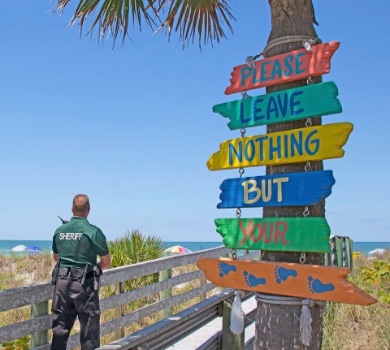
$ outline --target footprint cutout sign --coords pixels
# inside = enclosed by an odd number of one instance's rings
[[[246,284],[250,287],[257,287],[255,286],[266,284],[266,279],[262,277],[256,277],[255,275],[251,274],[246,271],[243,272],[245,273],[243,273]]]
[[[285,281],[290,277],[297,277],[297,271],[294,269],[290,269],[283,267],[277,265],[276,267],[275,265],[275,279],[278,284],[280,284],[284,281]]]
[[[308,277],[308,282],[309,288],[312,293],[321,293],[334,291],[335,288],[333,284],[331,283],[326,283],[328,284],[322,283],[319,279],[315,279],[311,276]]]
[[[219,276],[222,277],[230,273],[231,272],[235,272],[237,270],[235,266],[224,262],[220,262],[218,265],[219,271],[220,271]]]
[[[206,278],[217,286],[279,295],[283,295],[327,301],[331,301],[362,305],[373,305],[377,300],[347,280],[346,277],[349,273],[350,269],[346,267],[336,267],[317,265],[300,264],[279,262],[256,261],[246,260],[236,260],[225,258],[207,258],[203,257],[198,260],[197,265],[204,273]]]

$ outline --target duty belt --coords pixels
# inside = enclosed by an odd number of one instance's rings
[[[51,282],[54,286],[58,279],[64,279],[69,278],[73,280],[80,281],[81,285],[85,285],[87,279],[90,280],[92,279],[94,288],[97,292],[100,288],[100,277],[102,272],[99,266],[95,265],[92,271],[88,272],[89,265],[86,264],[84,269],[79,268],[63,267],[59,267],[60,262],[58,261],[52,273],[52,278]]]
[[[76,280],[80,280],[91,277],[91,278],[95,276],[94,275],[93,271],[86,273],[85,269],[76,268],[64,267],[60,267],[58,273],[59,278],[64,278],[69,277]]]

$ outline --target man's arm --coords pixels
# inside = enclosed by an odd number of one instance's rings
[[[110,254],[108,254],[104,256],[100,256],[100,268],[103,270],[108,269],[111,265],[111,258]]]
[[[59,259],[59,254],[53,253],[53,259],[56,261],[60,260]]]

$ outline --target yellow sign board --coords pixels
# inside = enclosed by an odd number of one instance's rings
[[[220,144],[220,150],[212,155],[209,159],[207,163],[209,170],[217,170],[270,165],[285,164],[328,159],[343,157],[344,153],[342,147],[346,142],[353,128],[353,123],[345,122],[290,130],[286,131],[240,138],[225,141]]]

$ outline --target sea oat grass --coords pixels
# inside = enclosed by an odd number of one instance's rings
[[[390,254],[373,257],[356,257],[355,264],[352,272],[349,276],[350,281],[374,297],[378,299],[379,302],[369,307],[337,303],[329,303],[326,309],[323,326],[324,335],[323,340],[323,350],[390,350],[390,344]]]

